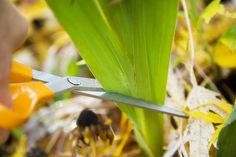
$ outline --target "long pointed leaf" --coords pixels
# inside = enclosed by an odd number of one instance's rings
[[[113,91],[144,99],[158,103],[164,103],[165,95],[166,83],[172,40],[175,28],[178,0],[59,0],[47,0],[49,5],[64,28],[69,34],[94,75],[100,82],[106,90]],[[163,132],[163,124],[162,115],[148,111],[133,108],[123,105],[119,105],[121,109],[125,112],[134,124],[137,138],[141,146],[149,156],[161,156],[162,152]]]

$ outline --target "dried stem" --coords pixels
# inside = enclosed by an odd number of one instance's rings
[[[185,0],[181,0],[182,5],[184,10],[185,19],[186,19],[187,28],[189,33],[190,49],[191,54],[190,63],[190,79],[193,86],[193,87],[197,86],[197,83],[196,78],[194,72],[194,54],[195,56],[194,42],[191,26],[190,19],[188,15],[188,11],[187,9],[186,2]]]

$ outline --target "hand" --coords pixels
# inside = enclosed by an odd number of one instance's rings
[[[11,63],[11,53],[15,51],[24,41],[26,37],[28,28],[26,22],[13,5],[7,0],[0,0],[0,8],[1,12],[0,17],[0,103],[10,108],[12,107],[11,98],[11,96],[9,90],[9,82],[8,82]],[[0,129],[0,145],[6,141],[9,134],[9,131],[8,131],[4,129]]]

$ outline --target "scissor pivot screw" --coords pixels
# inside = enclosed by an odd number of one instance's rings
[[[67,78],[68,82],[69,82],[74,85],[80,85],[82,83],[80,82],[76,79],[71,78]]]

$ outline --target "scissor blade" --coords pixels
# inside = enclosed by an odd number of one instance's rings
[[[159,112],[167,114],[184,118],[188,118],[188,115],[187,115],[183,112],[170,108],[166,106],[161,105],[152,103],[144,100],[131,97],[116,93],[108,92],[90,91],[77,91],[80,93],[87,96],[101,99],[110,101],[114,101],[120,103],[121,103],[135,107],[146,109],[153,111]]]
[[[77,89],[85,91],[104,91],[103,87],[102,86],[96,79],[81,77],[67,76],[63,77],[55,75],[49,73],[36,70],[33,70],[33,79],[39,81],[41,81],[47,83],[50,87],[50,88],[54,89],[55,93],[59,93],[67,90],[71,90],[71,88]]]
[[[172,115],[175,116],[186,118],[189,116],[184,113],[173,109],[166,106],[161,105],[152,103],[144,100],[131,97],[116,93],[109,92],[105,92],[100,84],[97,80],[93,79],[78,77],[65,77],[63,78],[59,77],[60,79],[53,81],[48,82],[46,85],[51,89],[52,89],[55,94],[61,93],[66,91],[70,91],[73,90],[87,96],[115,102],[121,103],[135,107],[137,107],[154,111]]]
[[[64,78],[56,75],[54,75],[49,73],[36,70],[32,70],[33,79],[38,81],[47,82],[51,82]]]
[[[82,77],[78,77],[68,76],[67,78],[68,82],[78,87],[74,87],[77,88],[82,91],[104,91],[104,90],[101,84],[95,79]]]
[[[85,78],[81,77],[58,77],[60,78],[54,81],[51,81],[45,84],[47,86],[55,93],[53,94],[59,94],[68,91],[76,90],[81,91],[104,91],[104,90],[98,81],[94,79]]]

